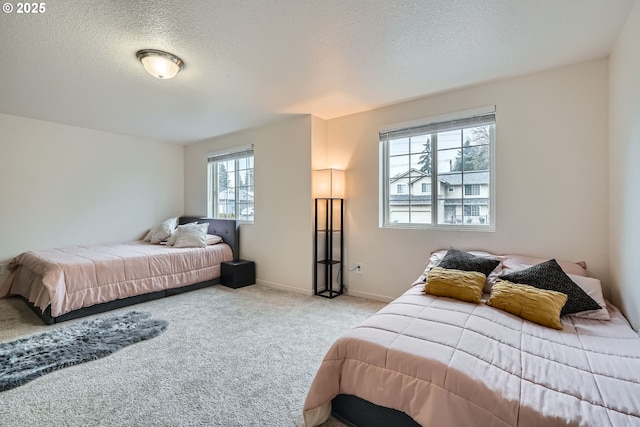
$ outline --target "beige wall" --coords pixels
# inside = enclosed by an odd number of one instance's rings
[[[640,282],[638,278],[638,262],[640,258],[640,163],[640,55],[640,4],[636,4],[625,25],[610,57],[610,137],[609,165],[610,173],[609,196],[610,234],[610,264],[612,281],[613,301],[619,306],[636,329],[640,328]]]
[[[464,249],[481,249],[501,253],[516,253],[575,261],[586,260],[591,274],[608,283],[608,210],[606,205],[608,189],[608,62],[604,59],[592,62],[454,91],[328,121],[329,158],[345,166],[347,183],[346,261],[349,267],[362,262],[364,275],[348,273],[345,279],[351,294],[387,300],[398,296],[419,276],[431,251],[452,246]],[[387,125],[496,104],[497,114],[496,159],[496,232],[462,232],[379,229],[379,153],[378,130]]]
[[[311,169],[314,170],[330,168],[335,166],[329,163],[328,154],[327,131],[327,122],[312,115],[311,119],[312,143],[312,150]]]
[[[465,249],[481,249],[587,262],[592,275],[602,278],[609,296],[609,212],[606,203],[609,190],[608,63],[605,59],[514,79],[505,80],[441,94],[328,121],[311,116],[297,116],[267,126],[247,130],[182,147],[0,114],[2,156],[0,160],[0,187],[3,197],[0,228],[5,243],[0,249],[0,263],[25,250],[136,238],[150,225],[172,215],[206,215],[208,152],[254,143],[256,159],[256,223],[241,226],[241,257],[257,261],[258,283],[310,294],[313,274],[311,170],[335,166],[347,170],[346,231],[346,266],[362,263],[364,274],[344,273],[351,294],[386,300],[397,297],[420,274],[429,252],[452,245]],[[496,233],[379,229],[378,129],[384,126],[489,105],[497,105]],[[619,42],[612,66],[612,122],[618,123],[611,149],[611,250],[615,293],[634,299],[632,266],[634,221],[618,212],[633,212],[639,201],[628,184],[638,179],[631,166],[618,167],[638,149],[631,143],[637,132],[638,102],[620,96],[634,90],[632,75],[638,71],[632,40],[638,39],[627,27],[627,36]],[[617,263],[614,258],[625,251],[625,257]]]
[[[309,115],[291,118],[263,127],[250,129],[185,146],[185,213],[193,215],[207,215],[207,153],[228,148],[254,144],[255,172],[255,224],[243,224],[240,228],[240,257],[256,261],[257,283],[299,292],[310,293],[312,288],[312,209],[311,196],[312,122],[316,121]],[[320,138],[323,132],[321,128],[317,130]]]
[[[137,138],[0,114],[0,192],[2,199],[0,214],[0,234],[2,241],[0,248],[0,264],[24,251],[81,244],[138,239],[150,226],[168,217],[183,214],[184,173],[183,147]]]

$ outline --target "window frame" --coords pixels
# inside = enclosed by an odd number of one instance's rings
[[[255,220],[255,157],[253,145],[250,145],[207,154],[207,213],[208,217],[218,219],[233,219],[240,223],[247,223],[252,224]],[[220,216],[219,194],[221,190],[218,188],[219,184],[219,164],[230,161],[234,161],[233,182],[234,180],[233,190],[234,198],[233,207],[234,213],[232,218]],[[248,170],[252,181],[251,185],[246,184],[242,185],[237,184],[242,181],[240,174]],[[246,203],[242,201],[241,194],[243,190],[250,194],[252,199],[250,203]],[[241,209],[251,209],[252,215],[248,218],[242,218]],[[240,163],[246,160],[251,158],[251,167],[246,167],[240,168]]]
[[[481,108],[457,112],[414,121],[389,125],[379,129],[379,228],[410,229],[495,232],[496,228],[496,193],[495,188],[497,115],[495,106],[487,106]],[[492,125],[489,143],[489,180],[488,223],[474,224],[461,223],[455,224],[438,224],[438,209],[442,209],[444,214],[444,206],[438,207],[438,143],[437,138],[431,138],[431,210],[431,223],[390,222],[390,195],[389,191],[390,167],[389,141],[395,139],[388,136],[394,132],[410,131],[415,128],[434,128],[429,132],[433,135],[447,130],[438,130],[439,124],[444,126],[449,122],[455,126],[456,121],[463,123],[468,123],[477,117],[481,122],[483,118],[488,118]],[[450,126],[451,130],[468,128],[473,126],[460,125],[460,127]],[[464,181],[460,192],[464,195]],[[465,206],[463,201],[462,213]]]

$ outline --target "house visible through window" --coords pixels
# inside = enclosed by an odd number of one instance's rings
[[[254,163],[253,146],[235,151],[209,155],[208,162],[208,215],[213,218],[224,219],[234,219],[247,222],[253,222],[254,218]]]
[[[465,112],[442,119],[426,120],[421,124],[380,131],[381,167],[381,227],[394,227],[442,228],[494,230],[493,170],[495,138],[495,108],[491,107],[471,112]]]

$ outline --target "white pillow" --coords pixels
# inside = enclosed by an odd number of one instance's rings
[[[547,261],[552,258],[539,258],[513,254],[508,254],[504,256],[503,267],[503,274],[508,274],[525,269],[530,267]],[[586,264],[584,261],[574,262],[570,262],[555,259],[565,273],[581,276],[587,276],[586,268]]]
[[[592,298],[595,302],[599,304],[602,308],[598,310],[592,310],[569,314],[569,316],[600,320],[611,320],[603,296],[600,280],[595,278],[582,276],[571,274],[567,274],[574,283],[575,283]]]
[[[166,244],[170,246],[174,246],[177,237],[177,233],[178,229],[186,227],[191,227],[197,225],[197,222],[191,222],[193,223],[189,223],[180,225],[179,224],[168,239]]]
[[[179,228],[175,233],[177,236],[173,246],[177,248],[186,247],[203,247],[207,246],[206,239],[208,227],[207,223],[202,224],[197,224],[193,226]]]
[[[216,235],[208,234],[207,233],[205,240],[206,244],[209,245],[214,245],[222,242],[223,241],[222,237]]]
[[[152,243],[157,244],[166,239],[169,238],[177,226],[178,218],[174,217],[175,218],[171,218],[152,228],[147,235],[144,240]]]

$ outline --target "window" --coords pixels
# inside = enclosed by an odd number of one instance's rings
[[[480,195],[480,184],[467,184],[465,185],[464,186],[464,194],[465,196],[470,195]]]
[[[234,219],[247,222],[253,222],[254,218],[254,165],[253,146],[235,151],[209,155],[208,162],[208,180],[209,186],[208,215],[213,218],[226,219]]]
[[[494,180],[495,106],[471,112],[465,112],[442,118],[427,120],[412,126],[399,126],[379,132],[381,160],[381,227],[487,230],[494,230]],[[402,184],[405,191],[399,191]]]
[[[407,185],[405,184],[398,184],[397,187],[397,193],[400,194],[407,193]]]
[[[477,217],[480,216],[480,210],[478,205],[465,205],[464,208],[464,215],[468,217],[469,216],[473,216]]]

